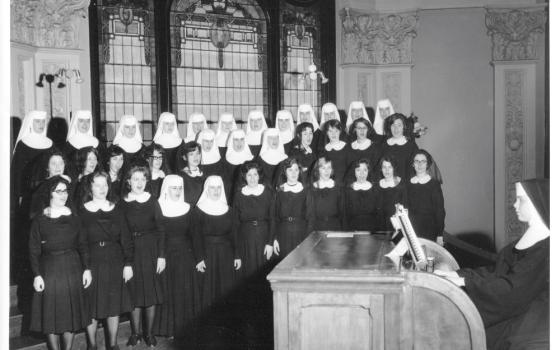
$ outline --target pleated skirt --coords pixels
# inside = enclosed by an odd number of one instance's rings
[[[41,257],[41,275],[44,281],[45,289],[41,292],[34,292],[32,300],[31,323],[29,329],[46,334],[57,334],[65,332],[76,332],[86,327],[91,321],[85,290],[82,283],[83,270],[77,250],[69,250],[55,256],[46,254]]]
[[[159,335],[180,337],[189,334],[192,330],[195,324],[196,315],[200,312],[201,305],[200,280],[195,268],[196,264],[192,248],[188,243],[186,239],[178,239],[167,242],[166,263],[166,268],[162,274],[163,281],[165,288],[165,301],[156,309],[156,313],[154,327],[154,333]]]
[[[113,316],[117,316],[132,310],[132,304],[128,289],[123,279],[123,274],[124,262],[120,245],[109,242],[102,246],[95,244],[90,245],[90,268],[92,272],[92,282],[89,288],[86,290],[92,318],[97,319],[102,319]]]
[[[157,238],[156,234],[147,234],[134,238],[134,252],[133,277],[127,284],[131,298],[133,307],[148,307],[154,305],[163,303],[164,299],[164,286],[161,274],[156,273],[158,255]]]

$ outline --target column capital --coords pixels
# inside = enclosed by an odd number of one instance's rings
[[[26,44],[37,47],[58,48],[79,48],[79,33],[80,21],[87,19],[88,9],[90,0],[11,0],[11,41]]]
[[[339,13],[342,24],[342,64],[368,64],[372,65],[393,64],[412,64],[412,40],[417,36],[418,18],[418,11],[411,11],[392,13],[365,12],[346,8]]]
[[[535,7],[517,8],[486,8],[486,16],[485,20],[488,34],[492,39],[492,57],[494,61],[508,61],[531,60],[537,60],[537,41],[539,34],[544,33],[547,16],[546,7],[540,6]]]

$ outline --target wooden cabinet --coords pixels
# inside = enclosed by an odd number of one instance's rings
[[[484,328],[478,312],[466,294],[451,283],[435,275],[421,272],[403,271],[384,255],[394,247],[390,241],[376,235],[326,232],[314,232],[278,265],[268,276],[274,294],[274,332],[275,350],[376,349],[420,349],[485,350]]]

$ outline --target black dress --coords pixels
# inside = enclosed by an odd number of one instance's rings
[[[263,191],[259,196],[251,195],[244,195],[239,189],[234,196],[233,207],[239,251],[243,264],[241,274],[247,278],[255,277],[262,273],[267,261],[264,253],[264,249],[267,244],[271,245],[270,238],[270,223],[272,214],[273,192],[269,187],[265,186]]]
[[[406,201],[406,194],[404,182],[400,181],[395,187],[391,187],[383,188],[377,184],[377,189],[378,193],[377,197],[377,201],[378,214],[376,222],[376,230],[381,231],[393,231],[394,229],[391,222],[390,217],[395,214],[395,204],[399,203],[405,205]]]
[[[308,194],[311,196],[310,202],[312,205],[310,219],[308,223],[310,226],[309,232],[316,230],[340,230],[344,229],[345,209],[345,197],[343,187],[336,185],[334,187],[319,189],[312,186]]]
[[[34,292],[32,301],[30,330],[47,334],[79,331],[92,322],[86,296],[86,291],[83,287],[82,282],[83,271],[88,268],[89,259],[87,241],[84,233],[80,228],[80,218],[71,215],[52,218],[40,214],[33,222],[30,235],[29,246],[31,268],[34,276],[42,276],[45,289],[41,292]]]
[[[418,236],[435,241],[437,237],[443,235],[445,215],[444,200],[440,183],[436,180],[432,178],[427,183],[423,184],[418,183],[414,184],[408,181],[406,187],[406,204],[405,206],[408,210],[409,218],[415,231]]]
[[[88,297],[92,319],[101,319],[122,314],[133,310],[129,292],[123,280],[123,266],[132,266],[133,260],[133,249],[131,237],[122,211],[115,206],[112,210],[106,212],[100,209],[95,212],[91,212],[84,207],[80,214],[82,227],[87,237],[89,247],[90,261],[89,265],[92,273],[92,282],[86,293]]]
[[[30,186],[35,166],[40,160],[42,155],[50,151],[52,147],[44,149],[39,149],[33,148],[20,141],[17,144],[15,148],[10,167],[12,188],[11,191],[14,202],[14,204],[18,205],[17,200],[21,197],[28,195],[30,196]],[[25,213],[24,217],[27,217],[28,213]]]
[[[199,199],[202,193],[205,179],[206,178],[204,175],[198,176],[193,177],[187,174],[183,171],[180,171],[178,175],[182,177],[183,179],[184,200],[192,206],[195,206]]]
[[[408,179],[410,176],[412,156],[413,153],[419,149],[415,142],[409,140],[403,145],[389,145],[386,141],[382,143],[381,150],[382,157],[389,156],[394,158],[397,164],[397,168],[394,171],[394,175],[398,176],[402,179]],[[378,169],[380,168],[378,165]]]
[[[259,156],[256,160],[259,163],[263,170],[263,178],[262,183],[272,188],[276,187],[279,181],[279,174],[277,170],[281,162],[276,165],[269,164]]]
[[[162,274],[165,286],[165,301],[156,311],[154,330],[155,334],[180,337],[190,332],[201,301],[199,275],[195,270],[196,263],[203,259],[195,255],[193,232],[194,232],[192,207],[188,213],[175,217],[163,217],[162,221],[166,234],[166,268]]]
[[[325,155],[330,158],[332,162],[333,174],[333,178],[337,184],[341,185],[344,183],[345,177],[346,172],[350,164],[350,144],[346,143],[344,147],[340,150],[333,149],[329,151],[325,149],[322,155]]]
[[[312,203],[312,198],[309,194],[309,190],[305,187],[302,191],[295,193],[288,191],[284,191],[282,187],[278,190],[274,203],[273,216],[274,221],[271,230],[271,237],[269,241],[277,240],[280,248],[280,257],[282,258],[286,256],[302,242],[310,232],[308,224],[311,220],[313,204]]]
[[[203,172],[205,178],[212,175],[219,176],[222,178],[224,185],[224,189],[227,197],[227,193],[230,193],[232,186],[232,182],[229,176],[229,171],[225,157],[221,157],[219,161],[211,164],[199,165],[200,170]]]
[[[164,293],[161,275],[156,273],[156,264],[158,258],[165,258],[165,232],[162,222],[162,215],[160,205],[152,195],[146,202],[142,203],[135,201],[127,202],[123,199],[120,204],[125,215],[129,230],[132,235],[134,250],[133,278],[127,283],[132,299],[133,307],[148,307],[157,304],[161,304],[164,300]]]
[[[312,170],[318,154],[317,152],[313,150],[312,153],[308,153],[304,150],[298,147],[293,147],[289,155],[291,157],[295,157],[301,165],[302,169],[301,179],[302,183],[306,186],[311,185],[312,179]]]
[[[237,251],[236,235],[233,228],[234,220],[233,210],[231,208],[225,213],[221,215],[210,215],[195,207],[193,211],[194,228],[198,231],[194,234],[201,244],[195,244],[197,260],[204,260],[206,267],[206,271],[198,276],[202,279],[202,304],[204,311],[223,303],[228,302],[227,298],[233,291],[237,274],[234,268],[234,259],[239,259],[240,257]]]
[[[164,146],[164,161],[166,165],[167,163],[168,168],[171,172],[171,174],[176,174],[183,168],[179,169],[178,170],[177,163],[177,152],[183,144],[183,140],[178,146],[171,148],[165,148]]]
[[[164,178],[160,177],[156,178],[158,179],[150,179],[149,184],[149,191],[151,195],[155,198],[159,198],[160,193],[162,184]]]
[[[499,253],[496,265],[474,269],[462,269],[457,271],[459,275],[465,279],[465,290],[479,311],[486,329],[487,345],[489,350],[504,349],[548,349],[549,331],[549,316],[550,304],[549,300],[550,262],[550,239],[547,238],[522,251],[515,248],[516,241],[507,246]]]
[[[363,150],[357,149],[352,148],[351,143],[349,149],[349,158],[348,160],[349,168],[347,171],[347,177],[352,179],[353,175],[353,167],[349,167],[355,162],[362,159],[367,159],[370,163],[370,172],[373,172],[376,167],[378,162],[381,155],[380,147],[376,145],[372,142],[369,147]]]
[[[374,186],[367,190],[354,190],[350,185],[346,189],[346,205],[347,229],[350,230],[376,232],[375,220],[377,215],[377,192]]]

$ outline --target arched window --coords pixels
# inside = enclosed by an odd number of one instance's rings
[[[152,140],[152,122],[153,116],[157,111],[156,66],[154,27],[154,13],[153,0],[143,1],[143,6],[136,5],[127,1],[110,1],[100,2],[98,13],[99,43],[99,116],[101,127],[99,134],[102,140],[113,140],[117,125],[122,115],[132,114],[141,122],[143,139]]]
[[[170,13],[172,109],[180,120],[187,120],[188,116],[195,112],[202,112],[209,121],[217,121],[221,112],[232,112],[236,120],[245,120],[250,110],[260,109],[268,113],[267,79],[268,75],[266,18],[257,2],[252,0],[236,1],[215,1],[211,2],[176,0],[172,4]]]

